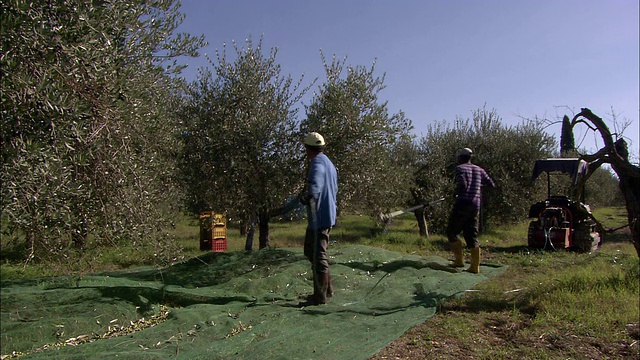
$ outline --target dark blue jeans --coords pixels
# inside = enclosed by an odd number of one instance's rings
[[[479,247],[478,237],[479,231],[479,209],[472,205],[466,204],[455,204],[450,215],[447,231],[447,235],[449,242],[454,242],[458,241],[458,234],[462,232],[468,249],[469,248]]]

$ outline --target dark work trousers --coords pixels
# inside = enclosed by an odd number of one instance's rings
[[[327,273],[329,270],[329,266],[327,253],[327,248],[329,240],[329,235],[331,228],[318,229],[316,234],[309,228],[307,228],[305,233],[304,254],[311,263],[315,273]]]
[[[468,204],[455,204],[451,213],[446,233],[448,237],[449,242],[454,242],[458,241],[458,234],[462,232],[468,248],[472,248],[479,247],[478,237],[479,231],[479,209],[472,205]]]

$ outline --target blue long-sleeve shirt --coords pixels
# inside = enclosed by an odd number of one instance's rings
[[[308,226],[312,229],[322,229],[329,228],[335,225],[336,221],[336,200],[338,187],[337,172],[335,167],[328,157],[324,153],[320,153],[311,160],[307,179],[308,183],[308,194],[315,199],[316,207],[316,224],[314,224],[310,213],[308,217]]]

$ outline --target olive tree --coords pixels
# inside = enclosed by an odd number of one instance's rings
[[[260,249],[269,245],[269,219],[273,214],[271,210],[279,206],[302,185],[303,152],[301,148],[296,119],[297,109],[295,105],[309,88],[302,86],[302,77],[295,84],[290,76],[282,76],[280,65],[276,63],[277,48],[272,48],[268,55],[263,54],[262,39],[254,46],[252,39],[247,39],[246,48],[240,48],[234,41],[235,59],[228,59],[225,48],[217,53],[216,61],[209,60],[213,71],[203,69],[197,80],[190,84],[184,115],[182,136],[184,148],[181,159],[181,168],[188,196],[187,201],[189,208],[196,213],[207,208],[226,213],[228,217],[252,225],[256,220],[260,227]]]
[[[594,170],[605,164],[609,164],[618,177],[620,189],[624,197],[628,216],[628,224],[632,237],[632,241],[639,257],[640,257],[640,167],[631,163],[626,141],[621,134],[613,134],[603,119],[596,115],[588,108],[583,108],[580,112],[573,117],[571,121],[571,128],[575,128],[578,126],[585,126],[592,131],[599,133],[602,139],[604,144],[602,148],[592,154],[581,154],[581,157],[589,163],[589,173],[594,173]],[[614,141],[614,135],[618,137]],[[584,181],[588,181],[585,177]]]
[[[375,63],[370,67],[346,65],[346,59],[340,61],[333,57],[329,64],[321,51],[322,60],[327,78],[319,87],[306,111],[307,118],[301,122],[302,133],[317,131],[323,135],[327,143],[326,153],[332,160],[337,168],[339,185],[338,198],[339,210],[349,210],[373,215],[406,202],[409,188],[411,184],[410,167],[401,155],[407,153],[399,150],[412,142],[412,122],[401,112],[389,115],[387,102],[379,99],[379,93],[385,88],[384,77],[375,76]]]
[[[180,4],[174,0],[132,1],[71,1],[55,0],[43,2],[14,0],[2,2],[0,15],[2,24],[1,84],[2,88],[1,177],[3,233],[19,231],[23,234],[26,260],[61,251],[71,245],[86,246],[90,240],[95,245],[117,245],[123,241],[154,246],[163,243],[158,232],[164,225],[158,206],[174,188],[171,184],[172,156],[167,150],[176,147],[173,135],[176,123],[173,117],[178,81],[173,77],[181,70],[176,61],[177,56],[195,56],[204,39],[175,32],[184,17],[178,10]]]
[[[474,111],[471,119],[457,118],[453,125],[442,122],[431,124],[427,129],[427,133],[419,142],[418,149],[422,162],[415,174],[415,188],[414,193],[420,202],[426,202],[444,196],[445,202],[432,209],[429,218],[430,225],[439,232],[444,230],[453,200],[454,185],[453,179],[457,150],[463,147],[470,147],[474,152],[473,162],[484,168],[496,183],[498,188],[484,195],[481,212],[485,221],[502,222],[510,222],[521,219],[526,215],[532,199],[542,190],[538,187],[531,186],[531,173],[535,160],[551,156],[556,143],[554,138],[543,132],[543,121],[527,120],[515,126],[506,126],[496,111],[482,108]]]
[[[584,189],[586,202],[593,207],[602,207],[625,206],[625,200],[619,186],[619,180],[613,171],[605,167],[600,167],[591,174],[590,173]]]

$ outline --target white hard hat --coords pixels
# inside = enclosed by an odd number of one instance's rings
[[[311,132],[304,138],[303,142],[305,145],[312,146],[324,146],[325,144],[324,138],[318,133],[316,132]]]
[[[463,148],[459,150],[458,151],[458,156],[470,156],[474,153],[473,152],[470,148]]]

